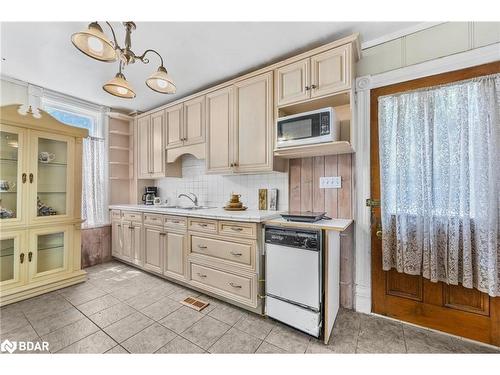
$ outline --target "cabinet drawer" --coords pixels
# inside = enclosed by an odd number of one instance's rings
[[[141,222],[142,220],[142,214],[139,212],[124,211],[122,212],[124,220],[136,221],[137,223],[137,221]]]
[[[119,210],[111,210],[111,218],[112,220],[116,219],[120,219],[121,217],[121,211]]]
[[[219,227],[218,225],[219,234],[223,235],[240,237],[249,238],[257,238],[257,224],[253,223],[230,222],[228,221],[219,221]]]
[[[223,292],[236,296],[241,297],[248,300],[252,299],[252,288],[255,284],[252,279],[256,277],[239,275],[234,274],[224,271],[215,269],[208,266],[204,266],[192,263],[191,266],[191,280],[216,289]]]
[[[191,235],[190,238],[190,248],[192,253],[201,254],[238,263],[248,265],[253,265],[252,256],[255,251],[255,246],[251,244],[247,244],[211,238],[202,237]]]
[[[193,218],[188,218],[188,228],[189,230],[198,231],[209,233],[217,233],[217,222],[216,220],[212,220]]]
[[[183,217],[173,216],[164,216],[164,222],[165,226],[172,229],[176,229],[185,230],[187,227],[187,218]]]
[[[163,216],[161,215],[151,214],[148,213],[144,214],[144,224],[158,226],[163,227]]]

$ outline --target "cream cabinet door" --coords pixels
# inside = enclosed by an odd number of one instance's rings
[[[70,259],[70,247],[73,242],[72,238],[74,229],[72,225],[58,225],[28,230],[29,240],[28,263],[29,269],[29,281],[32,282],[54,278],[69,271]]]
[[[149,226],[144,226],[144,269],[146,269],[158,273],[162,273],[162,269],[165,241],[165,233],[161,227]]]
[[[36,131],[30,131],[29,172],[27,186],[29,186],[29,200],[28,207],[30,223],[47,223],[73,217],[74,202],[73,198],[74,188],[74,175],[75,139],[71,137]]]
[[[205,142],[205,96],[201,96],[184,102],[184,145],[191,145]]]
[[[165,176],[165,158],[164,135],[164,111],[154,112],[151,116],[150,133],[150,167],[151,177],[156,178]]]
[[[277,97],[277,105],[279,106],[296,102],[309,99],[310,97],[310,85],[309,81],[310,69],[310,59],[308,58],[279,68],[275,70],[275,81]]]
[[[2,231],[0,234],[0,290],[6,290],[17,287],[25,283],[26,272],[26,266],[28,262],[28,255],[26,250],[25,237],[25,231]]]
[[[350,63],[351,49],[351,45],[349,44],[322,53],[311,57],[311,98],[332,94],[341,91],[350,89],[352,81]]]
[[[183,140],[184,136],[183,131],[183,103],[170,107],[165,110],[165,114],[167,127],[166,136],[165,135],[166,140],[165,144],[167,148],[171,148],[178,147],[183,145]]]
[[[121,258],[127,261],[131,262],[133,257],[133,235],[132,228],[130,228],[134,225],[130,222],[124,221],[122,223],[121,231],[122,239]]]
[[[166,234],[166,241],[164,263],[164,275],[174,278],[183,280],[187,277],[186,273],[187,265],[187,235],[182,233],[168,232]]]
[[[122,224],[120,220],[113,220],[112,223],[112,256],[119,258],[123,257],[122,256],[123,250],[123,231]]]
[[[25,205],[27,201],[28,187],[28,175],[26,162],[29,155],[29,144],[27,141],[28,132],[16,127],[0,124],[0,180],[2,180],[2,186],[0,186],[0,201],[2,208],[6,210],[4,215],[0,216],[0,225],[4,228],[9,225],[15,225],[24,224],[26,221]]]
[[[235,132],[236,144],[235,151],[235,172],[258,172],[272,169],[272,122],[273,112],[272,83],[273,73],[269,72],[246,80],[235,83]]]
[[[137,124],[137,172],[138,178],[150,178],[150,143],[149,141],[151,116],[146,116],[138,119]]]
[[[233,87],[226,87],[210,93],[206,95],[207,141],[207,154],[206,160],[208,173],[223,173],[232,172],[233,158],[233,153],[232,142],[234,141],[233,126],[234,119],[233,116]]]
[[[132,257],[131,261],[137,265],[142,266],[144,259],[144,250],[142,238],[143,227],[142,224],[134,223],[132,222],[130,226],[131,234],[131,257]]]

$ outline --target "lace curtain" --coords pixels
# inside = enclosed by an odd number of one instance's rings
[[[398,271],[414,275],[420,275],[434,282],[440,281],[455,285],[461,283],[464,287],[475,288],[492,296],[500,296],[500,252],[499,248],[500,180],[500,73],[464,81],[379,98],[379,139],[383,236],[382,240],[383,270],[394,268]]]
[[[82,218],[86,220],[83,225],[85,227],[94,227],[107,224],[106,191],[104,164],[105,156],[105,144],[104,139],[89,136],[83,140],[83,171],[82,204]]]

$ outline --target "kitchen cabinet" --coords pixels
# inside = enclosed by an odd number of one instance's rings
[[[272,112],[273,108],[272,89],[272,71],[251,78],[237,82],[232,86],[218,90],[207,95],[207,173],[241,173],[260,172],[272,170],[272,133]]]
[[[159,111],[147,116],[139,118],[137,124],[137,169],[138,178],[143,178],[147,179],[165,177],[165,164],[164,135],[164,111]]]
[[[144,268],[153,272],[162,274],[162,265],[164,249],[165,237],[165,233],[162,228],[164,227],[144,225]]]
[[[30,108],[25,115],[19,112],[20,104],[1,107],[0,114],[0,214],[1,241],[0,252],[0,305],[4,305],[74,284],[85,280],[85,271],[81,270],[81,230],[82,148],[83,138],[88,135],[88,130],[64,125],[41,109],[36,117]]]
[[[112,220],[112,256],[119,258],[122,258],[123,254],[123,237],[122,222],[119,220]]]
[[[206,159],[207,173],[231,173],[234,164],[232,148],[232,144],[234,135],[233,100],[233,87],[229,86],[210,93],[206,95],[207,111],[207,152]]]
[[[334,94],[351,88],[352,74],[351,59],[352,47],[350,43],[326,51],[287,65],[280,67],[275,70],[275,82],[276,88],[277,106],[282,106],[307,100]]]
[[[167,124],[166,147],[168,149],[183,146],[193,145],[205,142],[205,96],[203,95],[167,108],[165,112]]]
[[[164,271],[164,275],[177,279],[184,280],[186,279],[186,269],[187,245],[186,247],[187,238],[186,234],[180,232],[166,231],[165,236],[165,250]]]

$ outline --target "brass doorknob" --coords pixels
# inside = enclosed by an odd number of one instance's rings
[[[376,233],[377,238],[381,239],[382,237],[382,230],[377,230]]]

